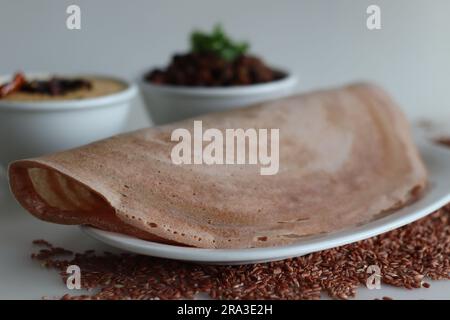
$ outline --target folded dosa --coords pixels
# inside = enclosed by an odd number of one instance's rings
[[[40,219],[62,224],[85,224],[153,241],[207,248],[239,248],[271,246],[292,243],[303,237],[345,229],[376,219],[416,199],[426,187],[427,174],[423,163],[412,141],[407,120],[389,96],[379,87],[368,84],[356,84],[342,88],[309,93],[232,111],[206,115],[195,119],[202,120],[204,128],[279,128],[279,173],[269,176],[260,175],[258,165],[174,165],[169,157],[176,142],[171,141],[171,132],[177,128],[193,129],[193,119],[116,136],[75,149],[33,159],[16,161],[10,165],[9,176],[12,192],[23,207]]]

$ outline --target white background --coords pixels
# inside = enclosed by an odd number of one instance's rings
[[[8,73],[16,71],[93,72],[109,73],[135,79],[151,67],[167,63],[172,53],[184,51],[188,47],[187,36],[193,28],[210,29],[219,21],[234,38],[251,41],[252,52],[263,56],[269,63],[289,68],[300,77],[300,90],[304,91],[319,87],[334,86],[353,81],[366,80],[378,82],[391,92],[412,118],[423,117],[442,119],[450,116],[448,97],[450,86],[450,1],[446,0],[269,0],[192,0],[188,1],[162,0],[27,0],[0,0],[0,73]],[[82,30],[72,32],[66,28],[66,9],[69,4],[78,4],[82,11]],[[366,28],[366,9],[371,3],[381,6],[382,30],[370,31]],[[130,129],[148,125],[148,121],[142,107],[138,104],[131,116]]]

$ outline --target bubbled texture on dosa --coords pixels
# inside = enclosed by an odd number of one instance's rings
[[[107,230],[125,233],[149,240],[211,248],[237,248],[269,246],[292,243],[305,236],[337,231],[370,221],[417,198],[426,185],[426,170],[411,139],[407,121],[395,104],[380,88],[364,83],[342,88],[295,96],[247,108],[203,116],[194,120],[203,120],[203,129],[250,128],[280,128],[280,168],[278,174],[271,176],[260,176],[260,165],[173,165],[169,154],[176,143],[170,141],[171,132],[177,128],[187,128],[192,132],[194,119],[117,136],[72,150],[35,159],[18,161],[11,165],[9,171],[11,189],[20,203],[35,216],[48,221],[66,224],[88,224]]]

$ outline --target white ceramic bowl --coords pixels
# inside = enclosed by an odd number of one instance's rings
[[[120,133],[124,130],[132,100],[137,94],[136,85],[120,79],[116,80],[125,83],[125,89],[116,93],[99,97],[76,100],[47,101],[25,102],[0,100],[0,166],[5,166],[13,160],[37,156],[82,145]],[[2,76],[0,82],[9,81],[12,76]],[[32,78],[46,76],[33,74],[28,76]],[[116,79],[108,76],[107,79]],[[91,75],[95,77],[102,77],[95,75]]]
[[[297,83],[297,78],[289,73],[284,79],[262,84],[226,87],[188,87],[151,84],[145,81],[140,81],[140,86],[143,97],[151,117],[154,124],[163,124],[207,113],[221,111],[234,108],[242,107],[287,96],[292,93]]]

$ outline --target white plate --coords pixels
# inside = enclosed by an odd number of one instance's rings
[[[120,234],[100,230],[87,226],[81,227],[84,232],[96,239],[115,247],[140,254],[171,259],[190,261],[199,263],[220,264],[244,264],[280,260],[293,257],[301,256],[306,254],[363,240],[397,228],[419,219],[429,214],[450,202],[450,151],[444,148],[423,140],[418,143],[420,151],[428,168],[430,185],[429,189],[423,198],[411,205],[399,210],[392,214],[361,226],[330,234],[321,235],[306,239],[290,245],[266,248],[236,249],[202,249],[162,244],[143,240]]]

